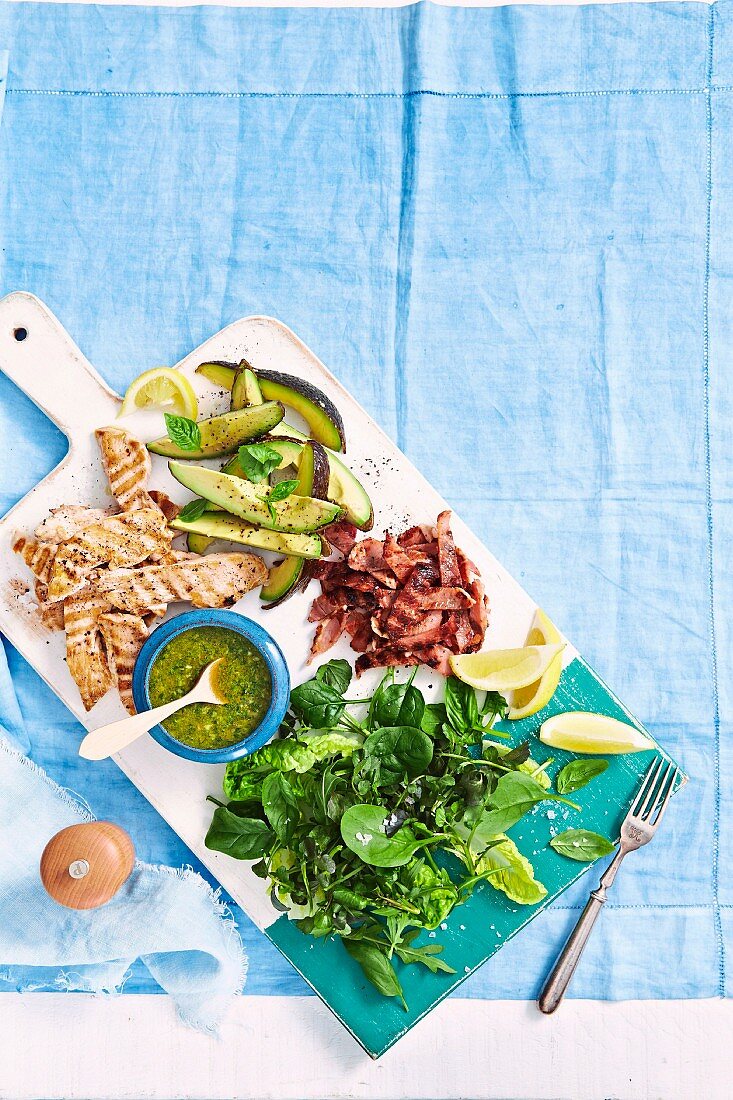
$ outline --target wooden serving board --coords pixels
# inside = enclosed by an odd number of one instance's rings
[[[445,947],[442,958],[457,970],[455,975],[433,975],[413,966],[400,971],[410,1011],[376,994],[338,941],[314,941],[272,908],[263,883],[245,864],[205,848],[203,841],[212,813],[206,794],[219,794],[224,766],[198,764],[175,757],[146,736],[114,758],[128,776],[255,922],[274,942],[370,1054],[378,1056],[588,868],[559,856],[547,846],[551,825],[543,813],[528,815],[511,833],[549,892],[541,905],[521,907],[485,885],[452,914],[440,935]],[[31,532],[51,508],[67,502],[103,505],[111,502],[93,434],[96,428],[115,421],[121,404],[47,307],[29,293],[14,293],[0,301],[0,368],[53,420],[69,439],[69,451],[63,462],[0,520],[0,610],[3,632],[89,731],[125,713],[112,691],[87,715],[65,664],[63,634],[49,634],[37,619],[30,597],[19,594],[18,578],[28,579],[25,568],[10,548],[16,531]],[[227,409],[228,397],[193,372],[202,361],[247,359],[255,369],[274,369],[303,377],[325,391],[343,415],[347,439],[346,462],[363,481],[373,499],[376,514],[375,535],[434,520],[446,503],[310,350],[285,325],[269,317],[249,317],[227,326],[176,365],[194,384],[204,416]],[[481,568],[491,606],[488,644],[493,648],[523,645],[537,606],[458,517],[453,520],[456,541]],[[576,796],[584,811],[562,827],[578,824],[614,837],[649,760],[649,752],[615,758],[607,771]],[[518,741],[535,732],[545,717],[564,710],[581,709],[610,714],[641,727],[568,644],[561,684],[549,706],[537,716],[507,726]],[[307,616],[316,586],[269,611],[263,610],[256,591],[247,595],[235,608],[266,626],[282,647],[295,685],[312,674],[305,664],[312,636]],[[154,456],[151,484],[180,502],[191,497],[169,475],[165,460]],[[140,422],[119,421],[148,440],[165,433],[160,414],[140,414]],[[427,694],[437,694],[441,677],[422,670],[417,681]],[[344,640],[328,656],[355,657]],[[376,672],[363,677],[365,693],[379,677]],[[570,756],[553,750],[558,769]],[[545,748],[537,742],[532,755],[543,760]],[[296,416],[288,412],[288,421],[302,428]]]

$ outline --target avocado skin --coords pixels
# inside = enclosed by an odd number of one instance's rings
[[[346,451],[346,436],[342,417],[337,408],[321,390],[301,378],[278,372],[265,370],[256,372],[262,396],[267,400],[279,400],[302,415],[309,426],[311,437],[335,451],[342,452]]]

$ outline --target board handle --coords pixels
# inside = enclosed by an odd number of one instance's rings
[[[25,292],[16,292],[0,300],[0,370],[18,386],[62,431],[71,443],[75,432],[86,431],[89,423],[104,424],[114,420],[119,410],[119,400],[84,357],[55,316],[37,297]]]

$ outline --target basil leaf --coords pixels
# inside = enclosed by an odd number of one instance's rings
[[[177,518],[185,522],[192,522],[199,519],[205,513],[208,503],[206,500],[198,498],[187,503],[180,511]]]
[[[615,846],[606,838],[594,832],[581,829],[570,829],[550,839],[550,846],[558,853],[568,858],[581,862],[590,862],[607,855],[614,851]]]
[[[187,451],[199,450],[201,446],[201,435],[199,425],[194,421],[185,417],[173,414],[165,413],[164,416],[168,435],[172,442],[182,450]]]
[[[347,691],[352,679],[352,670],[348,661],[344,659],[333,659],[318,668],[315,678],[333,688],[342,695]]]
[[[386,726],[376,730],[367,736],[363,747],[365,772],[374,774],[377,780],[386,784],[394,783],[406,775],[411,778],[424,773],[432,760],[433,752],[433,745],[430,739],[422,730],[409,726]]]
[[[251,482],[258,483],[266,479],[273,470],[279,467],[282,461],[282,456],[278,451],[264,443],[256,443],[241,446],[238,451],[238,462],[245,475]]]
[[[479,725],[479,711],[475,692],[473,688],[454,677],[450,676],[446,682],[445,693],[445,707],[448,720],[455,731],[464,736]]]
[[[242,817],[232,812],[227,807],[220,807],[215,810],[205,840],[205,845],[209,849],[225,853],[237,859],[248,860],[260,859],[268,852],[274,840],[274,834],[265,822],[260,819]]]
[[[316,679],[312,679],[292,690],[290,698],[290,706],[295,715],[305,724],[315,729],[324,729],[336,726],[343,713],[345,705],[340,693],[335,687]]]
[[[420,727],[425,709],[425,702],[420,691],[411,684],[391,684],[381,692],[374,706],[374,716],[378,726],[405,726]]]
[[[547,889],[535,879],[532,865],[528,859],[520,853],[513,841],[508,836],[499,836],[483,854],[477,864],[476,873],[486,875],[487,881],[495,888],[504,892],[511,900],[521,904],[537,904],[547,895]]]
[[[364,862],[376,867],[400,867],[409,863],[416,851],[425,844],[425,840],[418,840],[408,825],[403,825],[401,829],[392,836],[387,836],[385,830],[386,811],[383,806],[362,804],[352,806],[344,813],[340,824],[341,836],[348,848]]]
[[[386,954],[386,944],[384,952],[374,944],[356,940],[345,937],[342,941],[347,952],[360,966],[365,976],[376,988],[383,995],[389,997],[398,997],[407,1012],[407,1007],[401,985],[395,971]]]
[[[267,499],[272,503],[283,500],[290,496],[295,490],[299,483],[297,479],[295,480],[285,480],[280,482],[273,487],[267,495]]]
[[[290,808],[297,808],[297,801],[289,782],[281,772],[272,772],[264,780],[262,786],[262,800],[263,808],[272,827],[279,840],[283,841],[287,839],[291,817]]]
[[[591,759],[580,759],[572,761],[565,766],[558,774],[555,781],[557,791],[561,794],[568,794],[580,789],[598,775],[602,774],[609,767],[609,760],[601,758],[593,758]]]
[[[500,753],[500,759],[503,764],[517,767],[528,760],[530,756],[530,749],[529,742],[522,742],[521,744],[504,753]]]

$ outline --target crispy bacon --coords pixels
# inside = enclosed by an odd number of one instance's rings
[[[350,545],[350,534],[340,547],[346,558],[316,563],[314,574],[321,584],[322,593],[314,600],[308,620],[317,623],[310,659],[327,651],[344,633],[350,636],[351,648],[360,654],[356,664],[357,676],[367,668],[424,664],[448,675],[450,654],[478,650],[485,636],[488,614],[483,585],[477,568],[455,545],[450,525],[450,512],[444,511],[438,518],[437,529],[418,525],[396,536],[388,532],[383,541],[371,537]]]
[[[325,528],[321,532],[330,544],[347,557],[356,541],[356,527],[351,523],[347,521],[339,521],[329,525]]]

